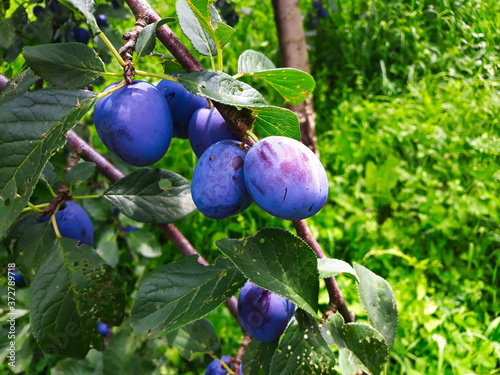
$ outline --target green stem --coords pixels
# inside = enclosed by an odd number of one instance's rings
[[[123,59],[115,48],[109,40],[104,33],[101,32],[99,35],[103,41],[110,50],[117,60],[122,67],[126,65],[125,61]]]
[[[136,75],[141,76],[146,76],[164,79],[176,82],[178,82],[178,80],[172,76],[160,73],[157,73],[147,72],[139,70],[135,70]]]
[[[56,237],[61,238],[62,236],[58,228],[56,220],[56,214],[58,211],[60,207],[63,202],[60,202],[57,206],[52,216],[51,217],[51,222],[53,226]]]
[[[234,79],[238,79],[248,74],[246,73],[240,73],[233,75],[233,77]]]
[[[260,141],[259,140],[259,138],[250,130],[248,130],[244,133],[251,138],[256,142]]]
[[[25,208],[21,211],[24,212],[33,211],[38,212],[42,212],[41,208],[47,207],[49,204],[50,203],[46,203],[35,205],[29,202],[27,204],[28,207]]]
[[[218,65],[218,69],[219,71],[223,71],[223,56],[222,49],[219,43],[215,43],[217,44],[217,49]]]
[[[102,92],[97,95],[97,98],[100,99],[118,90],[126,85],[128,83],[124,80],[118,84],[105,91]]]
[[[93,195],[77,196],[72,196],[73,199],[88,199],[99,198],[103,195],[99,195],[99,194],[97,195]]]

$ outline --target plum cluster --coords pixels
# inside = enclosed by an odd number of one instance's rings
[[[94,121],[97,133],[102,141],[112,152],[131,165],[142,167],[156,163],[165,155],[173,137],[188,139],[193,151],[199,159],[194,171],[191,189],[193,200],[196,206],[205,216],[215,219],[223,219],[242,212],[254,202],[266,212],[278,218],[289,220],[301,220],[316,214],[326,203],[328,192],[328,183],[325,170],[316,155],[302,143],[291,138],[280,136],[268,136],[249,148],[240,143],[230,127],[216,108],[210,108],[207,100],[189,92],[179,83],[169,80],[163,80],[156,86],[143,81],[135,81],[98,100],[94,113]],[[117,83],[107,87],[111,90]]]
[[[249,281],[247,282],[240,291],[238,299],[238,319],[243,329],[255,339],[262,342],[270,342],[276,340],[282,335],[286,328],[295,311],[295,305],[285,298],[258,286]]]

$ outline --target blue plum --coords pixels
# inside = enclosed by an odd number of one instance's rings
[[[87,44],[89,43],[90,37],[89,31],[83,28],[80,27],[76,27],[72,30],[71,34],[75,41],[80,43]]]
[[[173,122],[173,136],[177,138],[186,139],[188,138],[188,130],[189,122],[194,112],[201,108],[208,107],[208,101],[204,98],[191,93],[184,88],[181,83],[167,80],[163,80],[158,83],[157,88],[164,96],[171,110]]]
[[[59,2],[56,0],[45,0],[45,4],[50,10],[53,14],[57,13],[61,10]]]
[[[238,299],[238,313],[239,321],[244,330],[248,333],[255,339],[262,342],[269,342],[278,339],[283,333],[295,310],[295,305],[283,297],[262,288],[248,281],[240,291]]]
[[[102,14],[98,14],[96,17],[96,21],[98,25],[98,26],[105,27],[109,27],[110,25],[107,19],[106,15]]]
[[[259,141],[249,150],[245,159],[244,174],[247,189],[255,203],[265,211],[278,218],[289,220],[300,220],[311,216],[318,212],[325,204],[328,194],[328,182],[325,170],[321,163],[315,154],[303,144],[291,138],[279,136],[270,136]]]
[[[190,143],[194,153],[199,158],[209,146],[220,141],[230,139],[237,140],[236,136],[231,129],[222,116],[216,108],[201,108],[196,111],[190,119],[188,131]]]
[[[193,200],[197,208],[206,216],[215,219],[222,219],[236,214],[246,209],[252,202],[252,201],[246,189],[243,174],[243,166],[246,152],[240,148],[238,141],[230,140],[225,140],[216,143],[207,149],[199,159],[194,171],[191,188],[191,192]]]
[[[97,329],[99,333],[103,336],[107,336],[111,331],[112,330],[112,326],[101,322],[98,322],[97,325]]]
[[[170,110],[161,92],[152,84],[142,81],[136,81],[98,100],[95,107],[94,116],[94,121],[97,132],[102,142],[114,153],[129,164],[141,167],[153,164],[160,160],[168,150],[172,137],[172,119]]]
[[[21,288],[26,286],[26,280],[18,269],[14,269],[11,274],[9,271],[9,276],[13,276],[16,287],[17,287]]]
[[[45,10],[45,8],[43,6],[37,5],[33,7],[33,13],[37,18],[41,16]]]
[[[91,219],[85,210],[77,203],[70,201],[66,201],[56,213],[56,222],[61,236],[79,241],[79,243],[84,243],[92,247],[94,236],[94,228]],[[47,222],[51,217],[45,216],[39,220],[41,222]]]
[[[214,359],[207,367],[206,370],[205,375],[224,375],[228,374],[228,372],[218,359]],[[231,356],[226,355],[222,355],[221,360],[226,363],[227,363],[231,360]],[[241,364],[238,373],[238,375],[243,375],[243,373],[241,369]]]

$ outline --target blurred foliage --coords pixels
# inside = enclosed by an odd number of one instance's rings
[[[498,291],[500,287],[500,104],[498,71],[500,67],[500,4],[496,1],[357,1],[341,2],[300,0],[310,51],[311,71],[317,83],[314,95],[319,150],[330,179],[330,203],[308,223],[329,256],[362,264],[388,280],[396,294],[400,314],[398,332],[387,371],[391,374],[495,374],[500,372],[500,303]],[[133,222],[121,215],[113,215],[105,202],[87,199],[84,204],[95,222],[97,243],[119,261],[125,287],[132,290],[147,271],[181,257],[158,228]],[[233,3],[238,16],[234,38],[224,50],[225,70],[235,75],[239,54],[250,48],[265,54],[278,65],[278,50],[271,1],[240,0]],[[221,238],[241,238],[269,225],[293,230],[291,223],[272,218],[254,206],[236,217],[218,221],[207,219],[197,212],[177,223],[178,228],[211,263],[219,254],[214,242]],[[143,352],[160,352],[165,358],[156,364],[163,374],[194,374],[212,360],[207,355],[188,362],[161,340],[144,346]],[[208,316],[221,338],[222,353],[235,353],[242,338],[238,326],[226,309],[222,307]],[[188,141],[176,139],[166,156],[157,165],[190,178],[197,159],[190,150]],[[365,320],[353,281],[341,275],[338,280],[350,308],[358,314],[357,321]],[[108,36],[119,45],[119,35],[133,27],[132,18],[112,18],[110,9]],[[91,125],[76,129],[126,173],[133,170],[106,152]],[[35,353],[30,372],[39,373],[55,364],[57,359]],[[162,72],[162,56],[141,57],[138,64],[141,70]],[[164,17],[175,16],[174,2],[151,1],[152,6]],[[1,72],[12,77],[24,68],[20,57],[8,65],[0,65]],[[106,181],[96,175],[90,183],[96,194],[105,190]],[[141,231],[154,233],[147,249],[136,249],[136,243],[143,241]],[[32,203],[46,202],[49,196],[40,183]],[[66,155],[60,154],[51,160],[57,173],[64,168]],[[271,90],[265,93],[271,104],[283,104],[277,94]],[[107,78],[95,83],[94,90],[99,91],[114,80]],[[123,230],[129,224],[141,228],[136,233]],[[118,72],[118,65],[112,61],[106,69]],[[320,302],[324,307],[329,300],[324,290]],[[170,25],[180,37],[178,22]],[[169,55],[165,48],[158,45],[157,52]],[[81,185],[81,193],[89,192],[88,185]],[[95,353],[88,357],[89,364],[95,362]],[[93,124],[90,115],[84,125]],[[112,60],[102,51],[104,61]]]

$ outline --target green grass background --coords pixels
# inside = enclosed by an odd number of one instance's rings
[[[368,1],[322,2],[328,10],[326,18],[318,19],[311,1],[300,0],[310,50],[311,72],[317,83],[314,98],[319,151],[330,180],[330,195],[325,209],[307,221],[328,256],[362,264],[388,280],[394,290],[399,310],[399,329],[386,374],[500,374],[500,227],[500,126],[499,122],[500,4],[495,0],[481,1]],[[176,224],[201,253],[211,262],[220,254],[214,244],[217,239],[227,237],[239,238],[253,234],[260,228],[269,226],[293,229],[289,223],[270,217],[254,206],[241,215],[220,221],[209,220],[197,212]],[[250,48],[264,53],[278,64],[278,50],[270,1],[243,0],[234,2],[240,17],[234,38],[224,50],[225,70],[234,75],[239,54]],[[130,249],[141,242],[163,255],[150,259],[120,251],[120,262],[132,273],[140,273],[181,257],[160,234],[152,228],[153,234],[125,241]],[[196,161],[186,140],[175,140],[165,158],[157,165],[190,178]],[[238,327],[224,307],[209,316],[221,338],[224,354],[233,354],[242,339]],[[164,374],[198,374],[210,359],[200,357],[189,363],[182,360],[176,350],[157,344],[153,352],[165,357]],[[349,306],[360,322],[367,319],[359,303],[355,286],[350,278],[339,276],[338,281]],[[101,205],[88,201],[85,206],[94,218],[99,239],[109,235],[109,213]],[[141,70],[162,72],[160,57],[145,57],[138,62]],[[152,5],[164,17],[174,15],[173,2],[153,1]],[[112,26],[122,33],[131,27],[134,21],[110,19]],[[280,105],[284,102],[272,90],[265,92],[271,103]],[[102,90],[111,80],[94,85],[96,90]],[[320,302],[325,306],[328,297],[323,289]],[[9,67],[14,73],[21,65],[16,62]],[[95,146],[100,147],[98,139],[90,128]],[[112,62],[107,69],[117,71],[118,66]],[[171,27],[180,35],[178,24]],[[169,53],[160,46],[157,51]]]

